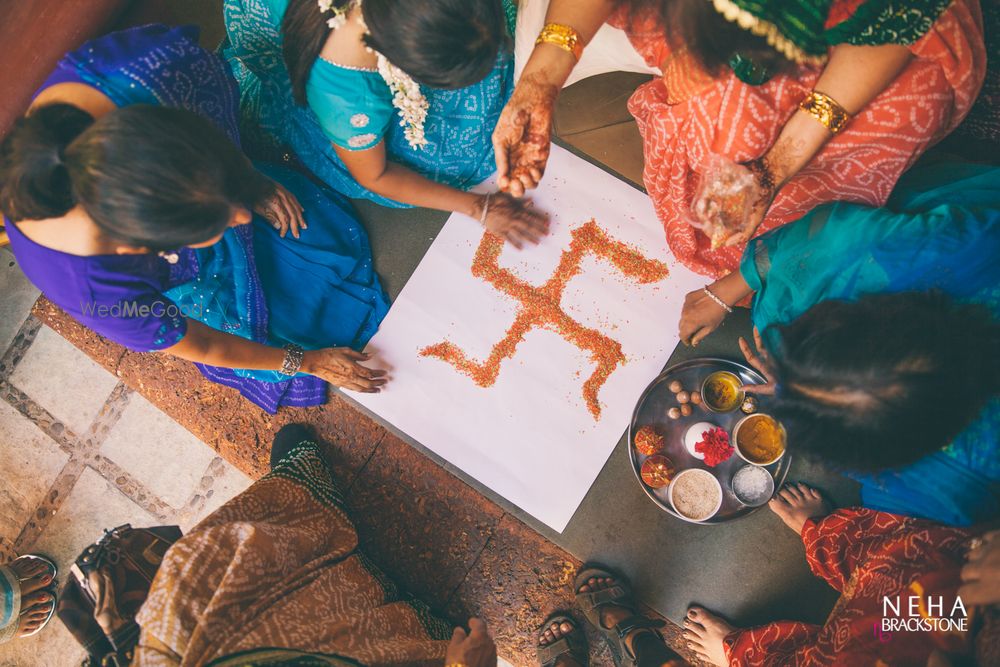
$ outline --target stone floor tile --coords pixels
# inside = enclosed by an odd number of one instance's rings
[[[3,297],[0,301],[0,356],[7,348],[13,339],[16,332],[30,312],[32,306],[40,292],[29,282],[20,269],[12,253],[8,247],[0,248],[0,293]]]
[[[43,327],[27,352],[10,376],[10,383],[24,392],[80,436],[85,433],[117,382],[116,378],[50,328]]]
[[[100,453],[120,466],[154,494],[175,509],[182,509],[195,492],[215,457],[215,452],[141,396],[133,394],[120,419],[111,429],[100,448]]]
[[[363,550],[400,585],[436,608],[442,608],[453,590],[460,584],[489,539],[502,514],[501,509],[397,437],[387,435],[349,490],[349,503],[352,517],[358,527]]]
[[[53,618],[51,622],[38,634],[30,638],[16,640],[0,645],[0,667],[70,667],[80,664],[86,655],[84,650],[57,618]]]
[[[77,321],[42,295],[35,304],[32,310],[32,314],[43,323],[55,331],[79,349],[83,350],[90,358],[110,372],[115,373],[120,359],[125,352],[125,348],[99,335],[82,325]]]
[[[86,546],[102,537],[104,529],[110,529],[129,522],[135,527],[147,527],[161,524],[152,515],[133,502],[91,468],[85,467],[76,483],[31,549],[47,555],[56,561],[60,569],[60,585],[64,582],[74,559]]]
[[[216,457],[209,466],[196,492],[185,508],[176,515],[176,521],[185,533],[203,519],[234,497],[247,489],[255,481],[220,457]]]
[[[0,541],[8,545],[12,545],[31,516],[68,460],[70,456],[18,411],[0,401],[0,432],[3,436],[0,440],[0,479],[4,480],[0,488]]]

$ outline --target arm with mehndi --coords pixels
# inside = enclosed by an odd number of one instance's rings
[[[902,45],[858,46],[843,44],[833,48],[829,60],[814,87],[815,91],[831,98],[851,116],[856,115],[888,87],[913,58],[912,52]],[[808,112],[798,109],[786,123],[771,149],[763,156],[749,165],[757,178],[762,194],[750,217],[750,223],[744,231],[727,239],[726,245],[742,245],[750,239],[763,219],[778,190],[808,164],[835,134]]]
[[[427,178],[404,165],[388,160],[384,140],[366,150],[349,150],[333,144],[335,150],[355,180],[366,189],[393,200],[416,206],[451,212],[458,212],[483,223],[485,228],[520,249],[525,243],[536,244],[548,233],[549,220],[546,214],[531,207],[529,202],[518,200],[503,193],[488,195],[465,192]]]
[[[544,42],[535,46],[510,99],[504,109],[494,131],[493,140],[498,170],[498,182],[500,189],[519,197],[528,189],[536,187],[542,176],[549,154],[554,108],[559,92],[569,77],[577,61],[573,54],[557,45]],[[546,14],[545,23],[568,26],[576,32],[582,45],[586,46],[611,14],[614,7],[612,0],[552,0]]]

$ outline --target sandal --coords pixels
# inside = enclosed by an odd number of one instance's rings
[[[25,561],[35,560],[40,561],[46,565],[51,573],[53,582],[55,582],[55,580],[58,575],[58,567],[54,561],[46,557],[39,554],[26,554],[15,559],[15,561],[20,560],[27,560]],[[18,582],[26,581],[35,577],[30,577],[28,578],[18,578]]]
[[[577,604],[587,621],[604,636],[617,666],[637,667],[636,658],[628,648],[624,639],[632,632],[639,629],[647,629],[662,640],[662,636],[658,629],[664,627],[665,621],[651,619],[638,613],[631,589],[626,579],[599,565],[585,565],[583,569],[575,576],[573,589]],[[601,608],[612,604],[629,610],[633,614],[611,628],[604,627],[601,622]],[[580,588],[591,578],[606,578],[615,580],[616,584],[607,588],[595,591],[579,592]]]
[[[47,616],[37,628],[26,634],[18,635],[18,638],[22,639],[34,636],[43,630],[47,626],[54,616],[56,612],[57,604],[58,600],[56,590],[47,588],[38,591],[48,593],[51,597],[51,606]],[[21,611],[20,616],[30,612],[35,607],[31,607]]]
[[[553,642],[544,646],[536,643],[536,656],[541,667],[553,667],[561,656],[569,654],[581,667],[587,667],[589,663],[589,648],[582,626],[571,616],[563,612],[557,611],[550,615],[540,626],[537,635],[541,635],[548,627],[555,623],[568,623],[573,627],[572,631]]]

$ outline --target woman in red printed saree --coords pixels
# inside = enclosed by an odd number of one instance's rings
[[[969,111],[984,80],[986,62],[979,0],[915,0],[901,5],[890,0],[829,0],[821,2],[761,0],[551,0],[546,26],[494,134],[501,186],[517,194],[538,184],[547,158],[552,106],[581,49],[605,20],[624,29],[640,54],[663,74],[638,89],[628,103],[644,138],[644,181],[676,258],[697,272],[715,277],[736,268],[748,238],[799,218],[820,203],[845,200],[875,206],[884,204],[898,178],[927,148],[953,130]],[[691,226],[692,206],[699,180],[713,154],[751,167],[763,194],[748,205],[748,221],[739,231],[713,245],[708,236]]]
[[[769,504],[787,525],[801,534],[810,569],[842,594],[824,626],[785,620],[747,629],[737,629],[701,607],[691,607],[685,621],[684,635],[690,646],[711,664],[739,667],[786,667],[799,666],[878,667],[925,666],[932,654],[941,659],[973,652],[972,640],[976,617],[971,608],[955,610],[955,600],[967,554],[975,542],[974,531],[862,508],[843,509],[831,512],[820,494],[804,484],[789,484]],[[918,621],[938,625],[939,631],[882,631],[882,620],[885,616],[884,596],[899,607],[899,617],[916,629]],[[958,632],[951,625],[941,626],[941,618],[957,621],[967,617],[970,631]],[[910,595],[921,599],[920,611],[913,618],[909,616]],[[896,615],[889,609],[889,619]]]

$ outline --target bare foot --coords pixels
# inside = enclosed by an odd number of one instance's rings
[[[22,597],[50,585],[54,578],[51,568],[43,561],[32,558],[20,557],[11,562],[9,566],[14,572],[20,581]]]
[[[729,663],[725,653],[724,638],[737,629],[719,617],[698,606],[692,606],[689,610],[684,622],[685,629],[682,634],[687,641],[687,646],[695,651],[702,660],[718,667],[728,667]]]
[[[19,619],[18,636],[22,637],[38,629],[46,621],[55,602],[52,594],[46,591],[36,591],[24,596],[22,600],[22,611]]]
[[[575,625],[570,622],[564,621],[561,623],[554,622],[544,629],[540,635],[538,641],[538,646],[547,646],[557,641],[574,630]],[[556,659],[555,667],[580,667],[580,663],[569,654],[565,654]]]
[[[787,483],[768,504],[771,510],[780,517],[789,528],[801,535],[805,521],[811,518],[818,518],[828,515],[832,510],[829,504],[817,490],[802,483]]]

